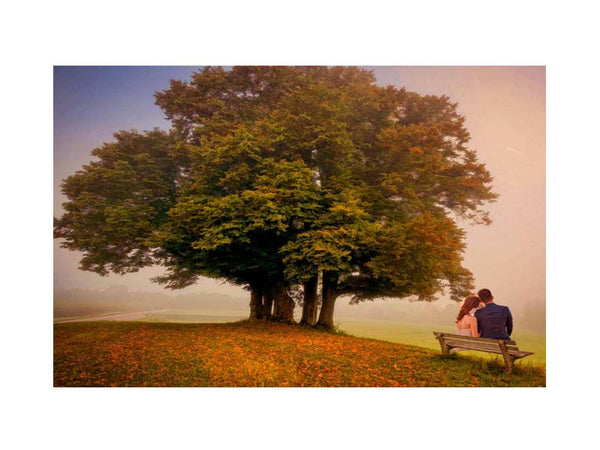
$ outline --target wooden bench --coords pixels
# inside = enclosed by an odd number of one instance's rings
[[[499,354],[503,356],[505,364],[506,372],[510,372],[513,368],[515,360],[534,354],[531,352],[520,351],[514,341],[510,340],[506,340],[483,338],[479,338],[439,332],[434,331],[433,333],[440,344],[443,355],[448,355],[451,350],[471,350]]]

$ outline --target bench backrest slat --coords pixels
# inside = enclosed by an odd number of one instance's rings
[[[477,342],[490,342],[497,343],[498,339],[485,338],[477,337],[466,336],[449,333],[434,332],[434,335],[438,336],[442,336],[445,338],[451,337],[454,338],[469,340]],[[516,342],[511,340],[505,340],[504,342],[508,345],[516,345]]]

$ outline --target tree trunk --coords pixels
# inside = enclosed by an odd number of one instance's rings
[[[263,309],[262,314],[262,318],[266,320],[270,320],[272,316],[273,298],[273,289],[269,287],[265,289],[264,294]]]
[[[277,283],[274,287],[273,299],[274,301],[274,309],[272,319],[277,321],[281,321],[293,323],[294,322],[293,313],[295,305],[294,301],[287,293],[283,284],[284,283]]]
[[[251,287],[250,312],[249,320],[259,320],[262,316],[262,301],[263,293],[261,289],[255,287]]]
[[[323,274],[322,304],[319,317],[317,324],[317,326],[332,330],[334,327],[333,320],[334,306],[338,295],[337,288],[338,280],[339,276],[337,272],[326,271]]]
[[[281,302],[278,301],[275,287],[273,286],[271,291],[273,304],[273,309],[271,319],[275,319],[280,316]]]
[[[304,284],[304,293],[302,317],[300,323],[302,325],[309,325],[311,326],[315,324],[317,320],[317,313],[318,301],[317,297],[318,283],[318,276],[314,276],[305,283]]]

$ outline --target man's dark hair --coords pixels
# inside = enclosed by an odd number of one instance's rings
[[[490,290],[485,288],[480,290],[479,290],[477,295],[483,302],[487,303],[493,300],[493,298],[492,294]]]

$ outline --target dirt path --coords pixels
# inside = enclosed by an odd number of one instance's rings
[[[59,320],[54,323],[86,322],[89,321],[133,321],[145,318],[154,313],[169,311],[170,310],[164,310],[155,310],[139,312],[106,315],[83,318]]]

